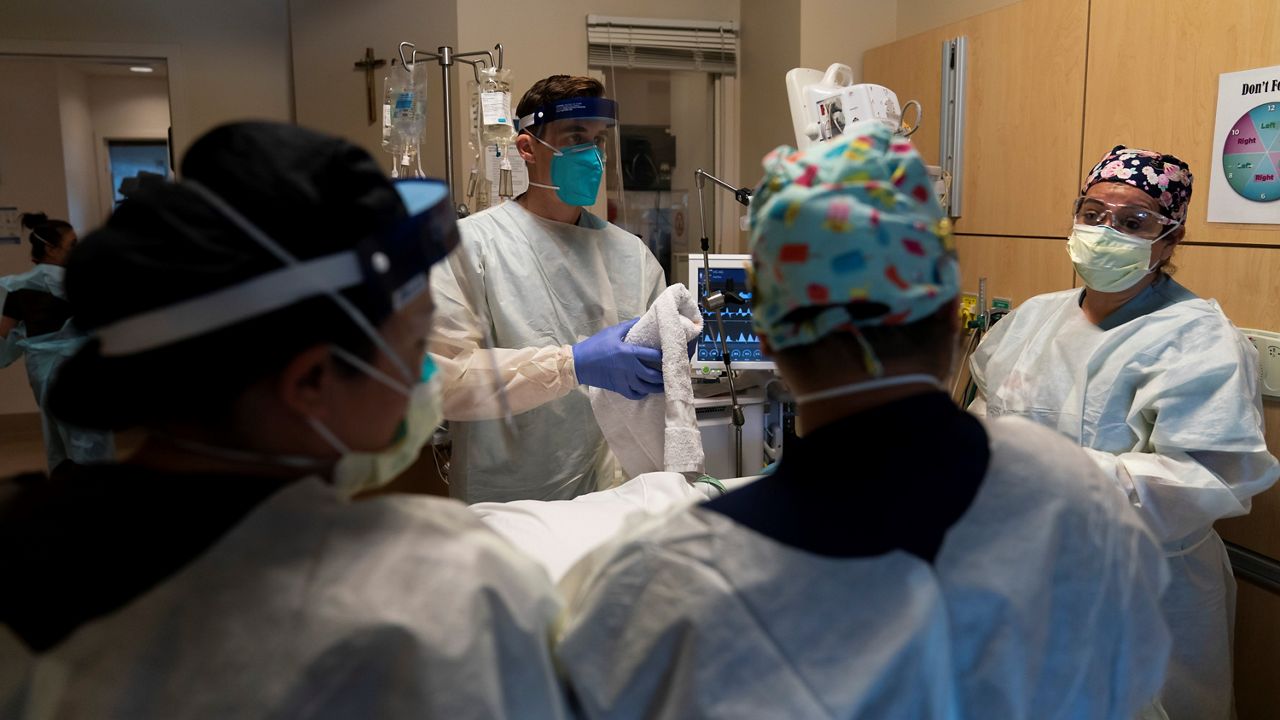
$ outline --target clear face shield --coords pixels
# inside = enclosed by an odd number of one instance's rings
[[[447,377],[430,354],[399,351],[341,291],[364,285],[375,302],[385,303],[370,314],[391,318],[412,305],[421,308],[421,297],[429,286],[429,273],[445,265],[444,258],[459,247],[455,215],[444,182],[414,178],[394,183],[407,215],[387,231],[361,239],[354,249],[318,258],[299,260],[222,198],[196,181],[182,182],[282,264],[280,268],[214,292],[117,321],[95,332],[104,356],[127,356],[178,343],[281,309],[316,296],[328,296],[367,337],[391,367],[388,373],[334,345],[333,357],[407,398],[404,416],[386,447],[372,451],[352,451],[332,429],[312,421],[313,430],[343,456],[333,470],[333,482],[345,496],[386,484],[412,465],[437,433],[443,415],[442,398]],[[509,418],[504,388],[497,380],[486,333],[473,328],[469,333],[480,340],[476,363],[484,390],[477,393],[494,409],[494,418]],[[187,448],[245,462],[281,464],[302,469],[318,468],[326,464],[317,458],[271,455],[234,448],[213,448],[185,442]],[[442,301],[432,289],[432,305],[438,309]]]
[[[616,128],[616,103],[610,99],[588,97],[567,99],[541,108],[519,119],[519,129],[550,150],[552,154],[549,172],[550,183],[530,182],[531,186],[554,190],[561,201],[573,206],[586,207],[595,204],[606,167],[608,138]]]

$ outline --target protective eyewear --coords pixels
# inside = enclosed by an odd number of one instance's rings
[[[1113,228],[1122,232],[1153,241],[1176,228],[1180,223],[1161,214],[1140,206],[1111,204],[1096,198],[1081,196],[1074,202],[1074,217],[1077,224],[1092,226],[1108,224]]]
[[[602,162],[607,162],[608,158],[607,145],[607,138],[603,136],[592,139],[581,133],[574,133],[565,138],[559,138],[565,141],[561,147],[557,147],[543,139],[536,134],[529,133],[535,140],[548,148],[556,155],[564,155],[588,151],[593,149],[600,154]]]

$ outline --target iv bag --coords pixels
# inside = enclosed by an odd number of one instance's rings
[[[414,65],[393,69],[386,78],[384,97],[384,147],[394,153],[416,143],[425,132],[426,116],[427,70],[417,71]]]
[[[482,146],[495,145],[503,146],[515,136],[514,121],[511,115],[511,70],[488,67],[480,71],[481,81],[477,86],[477,107],[481,131]]]

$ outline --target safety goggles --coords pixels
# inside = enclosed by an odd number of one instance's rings
[[[1111,204],[1096,198],[1081,196],[1074,202],[1074,217],[1077,224],[1093,226],[1108,224],[1116,230],[1145,239],[1154,240],[1176,228],[1180,223],[1161,214],[1140,206]]]
[[[456,220],[444,182],[414,178],[393,184],[407,213],[388,230],[362,239],[353,250],[300,261],[227,202],[197,181],[187,180],[181,184],[199,196],[280,262],[281,268],[207,294],[116,321],[95,331],[103,356],[127,356],[178,343],[293,305],[312,296],[328,296],[360,325],[370,325],[340,292],[363,284],[371,290],[372,301],[386,304],[370,310],[387,316],[405,306],[427,288],[427,274],[431,265],[449,253],[458,243]],[[364,329],[376,335],[371,326]]]

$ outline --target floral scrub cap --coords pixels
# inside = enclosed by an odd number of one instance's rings
[[[1082,195],[1095,185],[1104,182],[1124,183],[1139,189],[1157,201],[1163,213],[1174,220],[1184,224],[1192,191],[1193,177],[1187,164],[1175,156],[1116,145],[1091,171],[1081,192]]]
[[[868,121],[856,124],[834,141],[814,144],[802,152],[783,145],[763,158],[765,175],[757,189],[750,210],[754,300],[753,314],[756,330],[778,349],[810,344],[832,333],[849,332],[859,339],[869,372],[880,375],[879,362],[857,328],[911,323],[930,316],[959,294],[959,275],[950,224],[936,198],[924,162],[909,141],[896,137],[880,123]]]

